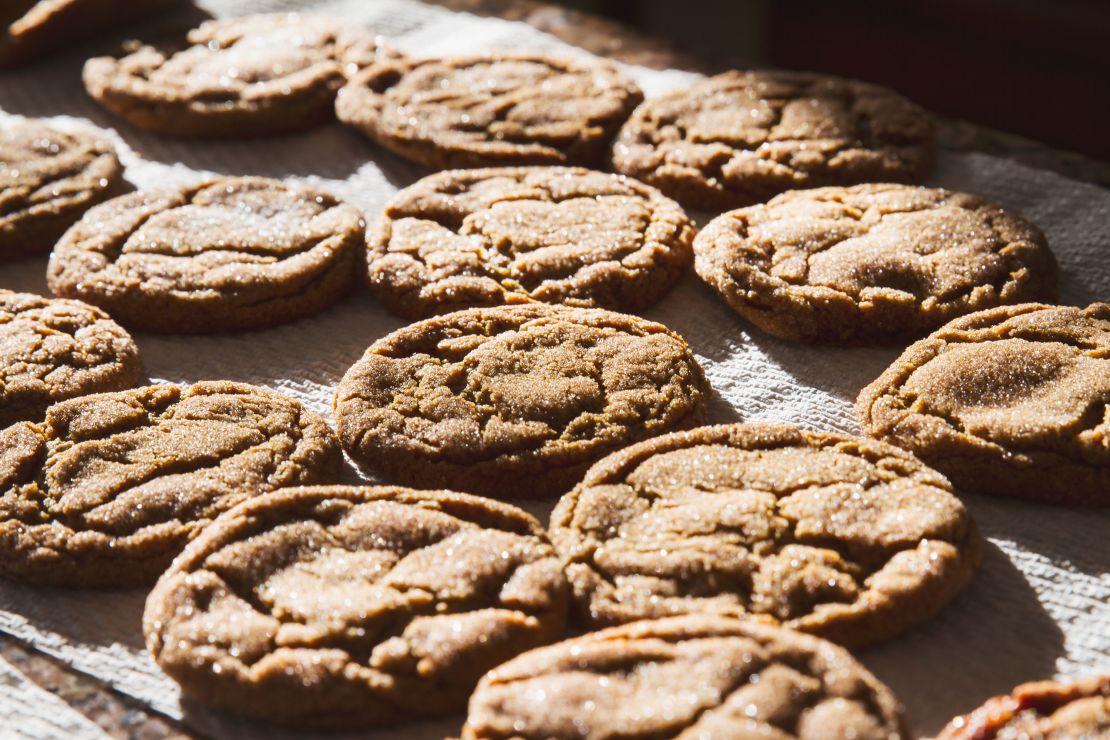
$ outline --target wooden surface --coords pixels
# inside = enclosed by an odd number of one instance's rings
[[[424,0],[451,9],[521,21],[595,54],[624,62],[655,68],[680,68],[710,73],[719,71],[720,64],[709,65],[690,53],[675,48],[666,41],[646,37],[611,21],[534,0]],[[197,737],[178,723],[147,711],[145,707],[133,699],[116,693],[104,683],[79,673],[62,663],[37,652],[9,636],[0,633],[0,656],[38,685],[54,693],[113,737],[149,740]],[[1110,166],[1078,155],[1053,149],[1022,138],[959,121],[939,120],[939,146],[950,151],[975,151],[1013,159],[1034,167],[1051,170],[1069,177],[1110,187]]]

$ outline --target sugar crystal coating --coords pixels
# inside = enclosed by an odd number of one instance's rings
[[[182,555],[152,590],[143,620],[147,644],[157,663],[192,696],[217,706],[271,720],[315,727],[371,726],[461,710],[480,675],[524,650],[552,641],[562,632],[566,616],[566,582],[541,526],[525,512],[491,500],[445,491],[419,491],[397,487],[329,487],[287,489],[249,501],[218,518]]]
[[[599,461],[558,505],[551,518],[551,535],[573,587],[579,620],[592,627],[685,613],[751,616],[853,646],[877,643],[930,618],[968,584],[978,562],[980,544],[970,517],[943,477],[898,448],[858,437],[805,432],[789,426],[740,424],[692,429],[636,444]]]

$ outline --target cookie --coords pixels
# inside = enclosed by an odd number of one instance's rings
[[[616,449],[648,437],[702,423],[709,390],[701,368],[682,338],[659,324],[628,315],[599,310],[536,304],[465,310],[421,322],[399,330],[374,343],[340,381],[334,403],[338,437],[352,458],[392,481],[423,488],[447,487],[487,495],[514,498],[554,495],[568,490],[594,461]]]
[[[539,523],[523,511],[491,500],[445,491],[419,491],[401,488],[333,486],[284,490],[250,500],[223,515],[186,549],[149,595],[143,622],[147,645],[156,662],[192,697],[221,708],[274,721],[321,728],[373,726],[449,713],[463,709],[468,695],[484,672],[521,652],[556,639],[564,630],[568,591],[556,557]]]
[[[695,239],[696,271],[738,313],[768,333],[791,340],[815,343],[887,342],[927,333],[959,315],[1004,304],[1056,299],[1056,263],[1039,228],[973,195],[893,184],[870,184],[787,192],[766,203],[723,214],[708,224]]]
[[[1018,686],[1011,695],[994,697],[970,714],[955,718],[938,736],[937,740],[1014,740],[1021,738],[1072,740],[1103,738],[1110,736],[1110,675],[1069,683],[1046,681],[1028,683]]]
[[[934,131],[926,111],[888,89],[858,81],[800,72],[772,71],[730,71],[646,102],[637,108],[614,141],[612,160],[615,170],[649,183],[688,207],[716,211],[737,208],[760,202],[789,189],[868,182],[913,182],[925,177],[931,165]]]
[[[197,333],[264,328],[315,314],[339,300],[357,280],[366,227],[357,209],[314,187],[252,177],[223,177],[196,185],[136,192],[112,200],[89,211],[57,244],[48,266],[48,284],[55,294],[87,301],[102,308],[130,328],[169,333]]]
[[[0,429],[20,421],[40,421],[49,406],[58,401],[92,393],[127,389],[138,381],[141,366],[138,349],[129,334],[98,308],[76,301],[43,298],[37,295],[0,290]]]
[[[593,633],[527,652],[489,672],[480,682],[470,702],[463,740],[512,740],[704,738],[731,738],[896,740],[909,738],[900,706],[893,693],[843,649],[825,641],[793,631],[740,620],[702,615],[645,621]]]
[[[401,191],[386,207],[383,215],[368,235],[368,275],[372,292],[393,312],[412,319],[463,308],[534,301],[634,311],[653,305],[672,287],[692,261],[693,226],[680,207],[654,189],[623,177],[578,168],[530,167],[446,171],[432,175]]]
[[[863,438],[806,432],[787,425],[740,424],[700,428],[643,442],[609,456],[591,468],[579,485],[556,505],[549,529],[572,583],[579,620],[590,628],[685,613],[750,616],[854,647],[879,643],[929,619],[970,582],[980,558],[980,541],[970,516],[943,477],[895,447]]]
[[[5,0],[5,7],[0,10],[0,68],[14,67],[37,60],[73,42],[78,42],[102,33],[113,31],[130,22],[185,3],[181,0],[21,0]]]
[[[152,583],[189,541],[218,514],[251,497],[284,486],[335,481],[342,461],[334,434],[321,417],[306,410],[299,402],[264,388],[232,382],[200,382],[186,389],[169,384],[73,398],[50,407],[43,423],[20,422],[0,431],[0,575],[26,582],[84,587],[125,587]]]
[[[86,131],[63,131],[38,120],[10,120],[0,125],[0,261],[47,254],[61,235],[91,206],[123,191],[125,186],[122,169],[113,146],[106,140]]]
[[[1110,358],[1110,303],[1095,303],[1085,308],[1028,304],[987,310],[956,319],[907,349],[878,379],[861,391],[856,408],[866,433],[906,449],[948,476],[959,490],[1062,504],[1110,505]]]
[[[499,54],[454,58],[414,60],[390,60],[358,72],[336,97],[337,118],[399,155],[434,169],[462,168],[503,165],[570,165],[599,166],[604,164],[612,136],[644,96],[634,82],[609,62],[531,54]]]
[[[339,88],[361,67],[399,56],[366,30],[323,17],[286,13],[211,20],[188,32],[183,44],[172,46],[153,46],[131,41],[123,57],[99,57],[88,60],[82,73],[87,92],[102,105],[134,126],[167,135],[186,137],[255,137],[303,130],[334,119],[334,99]]]

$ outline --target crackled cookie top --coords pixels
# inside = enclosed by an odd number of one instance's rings
[[[318,189],[261,178],[229,176],[190,186],[142,191],[116,198],[89,211],[59,242],[49,264],[48,281],[55,294],[81,299],[102,307],[127,326],[165,332],[200,332],[263,327],[310,315],[335,302],[353,285],[363,242],[364,223],[357,209]]]
[[[784,193],[765,204],[733,211],[714,219],[695,239],[696,271],[739,313],[767,332],[786,338],[814,342],[846,341],[878,341],[927,332],[960,315],[997,305],[1055,298],[1056,264],[1042,234],[1034,225],[969,194],[891,184],[869,184],[845,188],[835,187]]]
[[[861,392],[856,407],[867,433],[907,449],[944,472],[961,489],[1061,503],[1110,504],[1110,304],[1095,303],[1085,308],[1028,304],[982,311],[953,321],[907,349],[882,376]]]
[[[550,495],[568,490],[590,464],[605,454],[637,440],[700,423],[708,390],[702,371],[682,338],[657,323],[614,312],[533,304],[461,311],[408,326],[374,343],[342,379],[335,398],[337,428],[344,447],[357,460],[397,481],[425,487],[453,485],[456,489],[513,497]]]
[[[931,160],[933,129],[925,111],[890,90],[863,82],[799,72],[748,72],[730,71],[651,100],[639,106],[613,142],[613,168],[647,182],[689,207],[723,210],[757,203],[786,190],[824,185],[917,180],[926,174]]]
[[[376,295],[395,313],[416,318],[466,307],[537,301],[633,310],[651,305],[673,285],[691,261],[694,228],[679,206],[654,189],[627,178],[578,168],[532,167],[447,171],[428,177],[397,194],[369,235],[369,281]]]
[[[978,561],[979,543],[970,517],[943,477],[895,447],[862,438],[805,432],[785,425],[732,425],[701,428],[650,440],[611,455],[590,469],[581,483],[561,500],[551,516],[551,537],[566,564],[581,618],[592,627],[681,613],[747,614],[853,646],[878,642],[927,619],[968,583]]]
[[[33,294],[17,293],[0,289],[0,429],[21,420],[40,421],[48,406],[55,402],[84,394],[128,388],[137,381],[140,370],[138,349],[127,332],[98,308],[76,301],[44,298]]]
[[[377,61],[398,56],[367,30],[324,17],[287,13],[209,20],[189,32],[181,46],[153,46],[132,42],[126,56],[90,58],[84,69],[85,86],[93,98],[132,124],[159,132],[184,136],[249,136],[299,130],[332,118],[335,94],[351,74]]]
[[[1081,740],[1110,736],[1110,675],[1068,683],[1045,681],[1028,683],[1017,687],[1011,695],[995,697],[970,714],[955,718],[938,736],[937,740]]]
[[[178,559],[149,596],[143,622],[148,646],[157,663],[194,697],[231,710],[274,720],[318,727],[377,725],[460,710],[482,673],[517,654],[557,638],[564,628],[567,597],[565,580],[540,524],[521,510],[491,500],[445,491],[424,491],[387,487],[319,487],[286,490],[254,499],[220,517]]]
[[[58,238],[88,207],[107,198],[123,184],[122,170],[113,146],[105,140],[82,131],[63,131],[36,120],[28,119],[20,121],[10,120],[0,125],[0,260],[48,253]]]
[[[605,160],[609,141],[643,96],[636,84],[608,62],[536,55],[498,54],[498,55],[388,62],[364,70],[340,91],[335,107],[339,118],[387,148],[427,166],[437,168],[538,164],[600,165]]]
[[[690,616],[640,622],[593,633],[525,653],[485,675],[472,695],[463,740],[514,740],[702,738],[730,738],[898,740],[909,736],[901,719],[901,707],[890,691],[843,649],[812,636],[748,621],[702,616]]]
[[[0,431],[0,574],[25,581],[80,586],[124,587],[152,582],[192,537],[219,513],[248,498],[279,487],[335,480],[341,461],[338,444],[326,422],[294,400],[261,387],[227,382],[200,382],[188,388],[166,385],[79,397],[51,406],[42,424],[19,422]]]

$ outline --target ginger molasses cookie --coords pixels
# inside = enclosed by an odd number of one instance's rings
[[[333,119],[335,94],[351,74],[368,65],[399,56],[367,30],[324,17],[286,13],[211,20],[188,32],[184,43],[174,46],[151,46],[131,41],[124,57],[95,57],[86,63],[83,76],[86,89],[100,104],[135,126],[163,134],[186,137],[251,137],[303,130]]]
[[[566,621],[567,588],[559,563],[539,523],[521,510],[492,500],[446,491],[419,491],[401,488],[332,486],[283,490],[250,500],[221,516],[177,559],[149,596],[143,621],[148,649],[160,667],[181,684],[185,694],[221,708],[279,722],[322,728],[380,725],[459,711],[483,673],[517,654],[559,638]]]
[[[648,186],[627,178],[578,168],[525,167],[446,171],[432,175],[401,191],[389,204],[368,237],[369,282],[374,293],[393,312],[416,319],[461,308],[536,301],[633,311],[651,306],[671,288],[691,262],[694,227],[678,205]]]
[[[261,387],[229,382],[202,382],[186,388],[167,384],[73,398],[50,407],[43,423],[19,422],[0,431],[0,575],[29,582],[86,587],[125,587],[150,583],[207,523],[235,504],[278,487],[335,481],[342,461],[335,436],[324,420],[291,398]]]
[[[1002,496],[1011,496],[1049,503],[1110,505],[1110,333],[1110,304],[1096,302],[1085,308],[1031,304],[985,310],[954,320],[908,348],[878,379],[862,390],[857,402],[857,411],[867,434],[904,448],[947,475],[959,489]]]
[[[46,409],[55,402],[90,393],[120,390],[131,387],[139,378],[140,362],[138,349],[128,333],[101,310],[79,301],[43,298],[37,295],[0,290],[0,429],[19,421],[41,421]]]
[[[512,498],[556,495],[572,487],[589,465],[606,454],[641,439],[702,423],[709,389],[700,366],[682,338],[655,322],[602,310],[534,304],[460,311],[407,326],[374,343],[341,380],[335,398],[336,427],[344,447],[354,459],[393,481],[425,488],[451,486],[458,490]]]
[[[897,740],[909,738],[896,697],[844,649],[815,637],[750,621],[701,615],[643,621],[588,634],[525,653],[484,675],[471,699],[462,740],[589,740],[677,738],[732,738]]]
[[[1033,682],[1018,686],[1011,695],[992,698],[970,714],[955,718],[938,736],[936,740],[996,740],[1040,739],[1047,740],[1093,740],[1110,736],[1110,675],[1067,683],[1048,681]]]
[[[710,222],[695,240],[696,271],[741,315],[767,332],[784,338],[809,342],[880,342],[924,334],[957,316],[998,305],[1055,299],[1056,264],[1042,233],[1034,225],[975,196],[942,190],[889,184],[868,184],[786,192],[766,203],[726,213]]]
[[[340,92],[335,105],[338,118],[399,155],[435,169],[497,165],[555,164],[597,166],[604,164],[612,136],[644,96],[634,82],[608,62],[529,54],[499,54],[484,56],[415,60],[389,60],[358,73]]]
[[[47,280],[53,293],[98,305],[130,328],[170,333],[198,333],[268,327],[317,313],[340,299],[356,281],[364,242],[364,223],[357,209],[316,188],[253,177],[226,177],[191,186],[141,191],[116,198],[91,210],[65,234],[52,253]]]
[[[0,261],[49,253],[59,237],[91,206],[121,192],[124,186],[122,169],[113,146],[106,140],[85,131],[63,131],[36,119],[0,123]]]
[[[744,207],[790,189],[869,182],[912,182],[926,176],[932,160],[933,128],[926,111],[888,89],[858,81],[800,72],[772,71],[730,71],[640,104],[617,136],[612,154],[614,169],[649,183],[688,207],[715,210]]]
[[[789,426],[739,424],[705,427],[642,442],[607,457],[591,468],[579,485],[559,502],[551,517],[551,538],[564,561],[582,622],[593,627],[684,613],[751,616],[853,647],[878,643],[931,618],[970,582],[979,560],[980,544],[973,522],[945,479],[900,449],[864,438],[807,432]]]
[[[130,22],[179,5],[185,5],[184,0],[4,0],[4,7],[0,9],[0,68],[19,66],[38,59],[70,43],[83,40],[104,32],[111,32]]]

